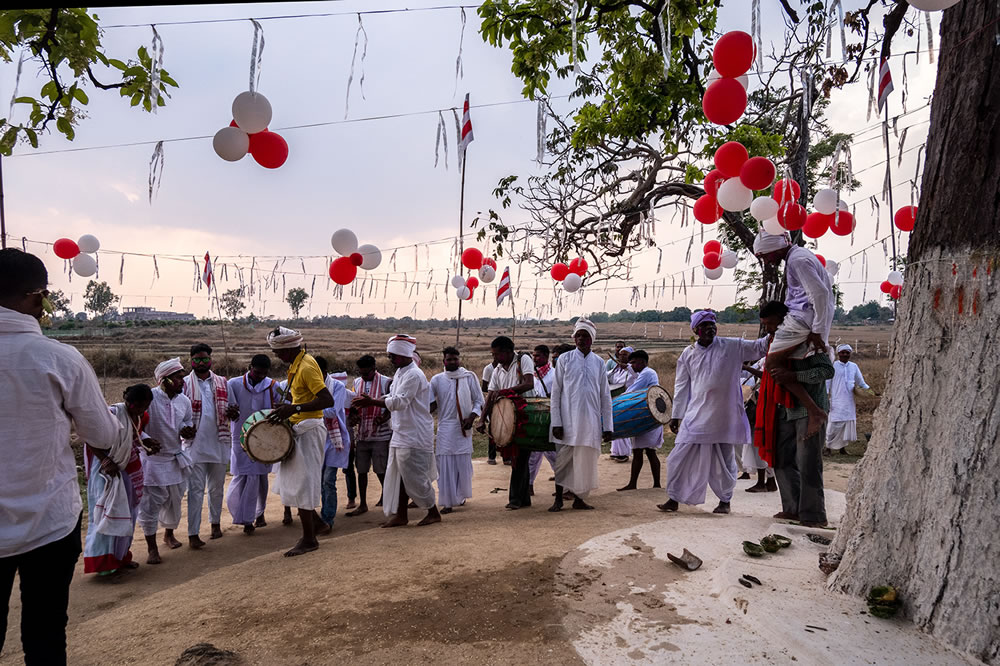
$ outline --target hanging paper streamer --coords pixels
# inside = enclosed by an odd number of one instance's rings
[[[461,16],[461,26],[460,39],[455,66],[455,85],[453,95],[457,94],[457,87],[459,79],[464,77],[464,68],[462,56],[464,41],[464,33],[466,26],[466,18],[465,7],[460,8]]]
[[[663,71],[665,80],[669,78],[669,70],[671,58],[671,30],[669,10],[670,4],[670,0],[666,1],[657,16],[658,25],[661,37],[661,47],[663,55]],[[666,27],[664,24],[664,15],[666,15]]]
[[[844,20],[844,12],[842,4],[842,0],[834,0],[831,6],[831,10],[835,7],[838,12],[838,22],[842,52],[843,62],[847,63],[847,51],[846,36]]]
[[[149,202],[151,205],[154,194],[158,192],[162,178],[162,174],[164,163],[163,141],[161,140],[155,144],[151,157],[149,166],[148,185],[148,194]]]
[[[8,116],[8,120],[12,119],[15,101],[18,96],[18,90],[24,62],[26,54],[26,50],[22,49],[19,56],[16,72],[16,76],[10,103]]]
[[[354,77],[354,73],[357,56],[359,41],[362,36],[364,37],[364,43],[362,48],[361,63],[361,75],[359,81],[359,88],[362,98],[365,99],[363,88],[363,84],[365,76],[364,71],[364,64],[366,56],[368,43],[368,37],[363,25],[361,14],[358,12],[358,27],[356,32],[354,45],[345,101],[345,110],[344,119],[348,117],[351,88]]]
[[[756,47],[755,65],[758,70],[762,70],[763,66],[763,45],[761,31],[760,0],[752,0],[751,7],[751,36]]]
[[[440,110],[438,113],[439,119],[436,133],[435,150],[435,159],[434,164],[435,168],[438,166],[440,153],[439,151],[443,140],[444,154],[444,163],[446,170],[448,167],[448,158],[447,131],[444,119],[443,114]]]
[[[901,165],[903,149],[907,135],[908,127],[903,129],[903,130],[899,138],[899,145],[897,150],[898,158],[897,162],[897,166]]]
[[[872,112],[876,105],[876,72],[878,68],[873,65],[870,70],[869,79],[869,98],[867,108],[867,113],[866,120],[871,120]]]
[[[572,0],[571,14],[572,50],[570,61],[573,65],[574,73],[578,74],[582,73],[582,71],[577,60],[578,50],[577,19],[578,11],[578,0]]]
[[[154,268],[154,273],[155,279],[159,279],[160,277],[157,262],[156,256],[154,254],[153,258]]]
[[[156,29],[155,24],[151,24],[152,34],[152,39],[150,53],[151,60],[150,77],[150,87],[149,94],[151,106],[149,110],[153,113],[157,113],[159,95],[160,75],[162,69],[164,48],[162,39]]]
[[[546,148],[546,113],[545,106],[546,102],[545,97],[539,97],[537,104],[536,121],[536,161],[539,166],[543,164]]]
[[[251,52],[250,66],[249,71],[249,91],[254,94],[259,83],[260,73],[262,62],[262,55],[264,48],[264,39],[262,27],[256,20],[251,18],[250,20],[254,29]]]
[[[124,278],[124,271],[125,255],[123,254],[121,258],[121,261],[119,277],[119,284],[122,285]]]
[[[930,64],[934,64],[934,41],[933,36],[934,34],[932,24],[931,15],[929,12],[925,12],[928,47],[928,55]]]

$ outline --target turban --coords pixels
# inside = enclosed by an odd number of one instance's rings
[[[619,353],[624,352],[631,354],[634,350],[634,348],[630,346],[627,346],[621,349]]]
[[[768,254],[785,248],[791,244],[787,234],[774,235],[770,234],[765,231],[760,231],[755,238],[753,245],[753,251],[755,255]]]
[[[703,323],[707,321],[714,323],[717,322],[716,314],[713,310],[699,310],[691,315],[691,329],[696,332],[698,327]]]
[[[590,320],[580,317],[577,321],[574,328],[574,335],[579,331],[584,330],[590,335],[592,342],[596,342],[597,337],[596,333],[596,329],[594,325]]]
[[[389,339],[387,346],[387,353],[403,357],[412,358],[416,351],[416,339],[410,335],[400,334]]]
[[[836,347],[836,351],[838,354],[843,351],[852,352],[854,352],[853,351],[852,347],[848,344],[842,344]]]
[[[345,384],[348,378],[347,372],[339,372],[331,373],[330,377]]]
[[[418,352],[414,351],[412,355],[412,359],[415,364],[419,367],[421,364],[421,358]]]
[[[183,371],[184,367],[179,358],[173,358],[159,364],[154,371],[154,377],[158,383],[162,381],[165,378],[179,371]]]
[[[294,349],[300,347],[303,341],[303,336],[298,332],[294,330],[279,326],[267,335],[267,342],[272,350],[285,349]]]

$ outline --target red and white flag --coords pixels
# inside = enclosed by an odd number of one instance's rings
[[[204,255],[205,267],[203,272],[202,279],[206,286],[211,289],[213,278],[213,270],[209,252]]]
[[[502,277],[498,285],[497,292],[497,306],[499,307],[505,298],[509,297],[511,293],[511,284],[509,267],[505,267]]]
[[[877,104],[878,110],[881,114],[887,100],[889,94],[894,90],[888,60],[887,58],[883,58],[879,71],[878,80],[878,100]]]
[[[463,114],[458,147],[460,165],[464,161],[465,154],[468,146],[474,139],[470,113],[469,92],[465,97],[463,108]]]

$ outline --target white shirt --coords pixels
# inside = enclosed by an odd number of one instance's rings
[[[414,362],[397,371],[393,378],[389,393],[385,398],[385,404],[391,415],[392,438],[389,447],[418,449],[430,451],[434,451],[434,440],[433,419],[429,411],[430,397],[430,386],[424,374]]]
[[[609,384],[616,386],[623,386],[629,388],[635,380],[636,374],[630,365],[622,366],[616,364],[614,368],[607,372]]]
[[[564,446],[584,446],[600,449],[604,431],[613,431],[612,404],[605,363],[593,352],[585,356],[577,349],[559,356],[554,372],[550,409],[552,428],[562,427],[564,436],[561,441],[550,434],[551,441],[559,443]]]
[[[635,392],[647,390],[648,388],[659,385],[658,374],[651,367],[647,366],[641,372],[637,373],[631,384],[629,385],[628,392]]]
[[[534,397],[551,397],[552,386],[555,375],[554,368],[550,366],[548,371],[544,377],[540,378],[539,379],[537,367],[534,372]]]
[[[441,455],[450,455],[471,454],[473,449],[472,428],[468,429],[463,436],[457,404],[459,382],[466,382],[472,403],[468,413],[461,414],[466,418],[482,414],[484,401],[479,380],[474,373],[467,371],[464,377],[460,379],[449,378],[445,372],[437,374],[430,380],[431,400],[436,403],[438,418],[436,454]]]
[[[858,366],[850,360],[845,364],[838,360],[833,363],[834,371],[834,377],[826,382],[831,402],[829,418],[831,422],[856,421],[856,406],[853,390],[856,386],[866,390],[870,388],[866,382]]]
[[[534,369],[534,362],[529,356],[523,355],[512,360],[508,368],[504,368],[503,364],[497,364],[492,373],[488,386],[488,391],[495,391],[514,388],[522,382],[518,370],[519,366],[522,374],[528,378],[533,377]],[[535,393],[532,389],[520,395],[525,398],[535,397]]]
[[[743,362],[760,359],[767,354],[769,338],[765,336],[757,340],[743,340],[738,338],[716,337],[707,348],[697,343],[687,346],[677,361],[672,419],[682,419],[675,443],[713,444],[718,443],[741,444],[752,441],[740,387],[740,378]]]
[[[482,381],[489,385],[493,373],[494,367],[492,363],[488,363],[483,369],[482,374]]]
[[[246,455],[240,443],[243,425],[252,413],[266,409],[271,409],[273,405],[279,402],[279,388],[277,382],[270,378],[265,378],[256,385],[250,383],[249,373],[229,379],[227,385],[229,404],[240,408],[240,416],[231,422],[231,440],[230,471],[231,475],[265,474],[270,471],[271,466],[255,462]]]
[[[71,419],[79,437],[95,448],[106,449],[119,440],[119,421],[109,411],[93,369],[75,348],[46,338],[33,317],[0,306],[0,380],[5,391],[0,406],[0,558],[21,554],[66,537],[73,531],[81,514],[82,504],[75,460],[70,444]]]
[[[190,442],[188,453],[193,463],[229,463],[231,455],[231,438],[227,440],[220,437],[217,425],[217,410],[214,386],[211,375],[205,379],[194,377],[200,391],[202,407],[199,423],[195,425],[197,430],[194,440]],[[191,381],[191,374],[184,381]]]
[[[148,486],[167,486],[180,483],[184,480],[183,469],[185,462],[178,460],[179,456],[187,457],[187,453],[182,453],[181,439],[179,432],[182,428],[193,425],[193,416],[191,402],[183,393],[178,393],[172,400],[159,386],[152,390],[153,400],[148,411],[149,422],[145,430],[146,434],[160,443],[162,449],[155,455],[147,455],[144,449],[140,451],[144,475],[144,484]]]
[[[814,253],[802,247],[793,244],[785,258],[786,268],[785,273],[787,284],[785,303],[790,311],[800,313],[799,318],[809,324],[812,332],[820,334],[825,341],[829,336],[835,308],[831,278]]]

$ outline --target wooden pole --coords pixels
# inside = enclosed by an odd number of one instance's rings
[[[227,374],[231,373],[231,368],[229,367],[228,350],[228,346],[226,341],[224,325],[224,316],[222,311],[217,289],[217,282],[216,282],[213,269],[211,289],[214,291],[215,300],[217,307],[217,311],[220,318],[220,326],[223,343],[224,355],[226,366],[226,372]]]
[[[467,154],[462,154],[461,179],[460,202],[459,229],[459,234],[458,238],[459,246],[459,272],[462,268],[462,255],[464,251],[463,229],[464,211],[464,195],[466,168],[466,162]],[[462,299],[459,298],[456,334],[456,347],[458,347],[460,339],[462,316]]]
[[[509,298],[511,303],[512,315],[512,338],[516,337],[516,314],[515,310],[513,290],[511,289],[509,292]]]
[[[891,165],[889,142],[888,136],[889,128],[889,117],[888,102],[886,99],[885,110],[885,118],[883,130],[883,136],[885,148],[888,179],[889,222],[892,250],[892,269],[896,271],[897,265],[897,254],[896,239],[894,219],[894,210],[892,190]]]
[[[4,204],[3,177],[2,168],[2,156],[0,156],[0,246],[5,250],[7,246],[6,241],[6,230]]]

